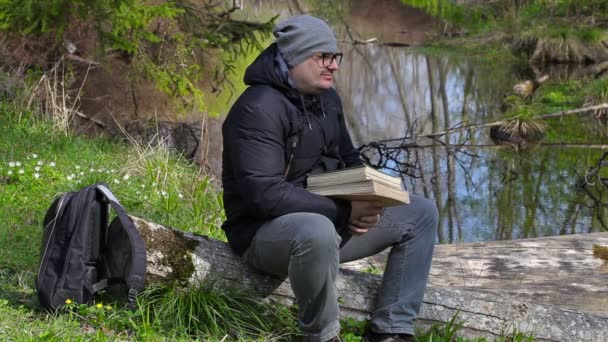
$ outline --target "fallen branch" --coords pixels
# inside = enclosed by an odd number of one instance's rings
[[[406,47],[411,46],[411,44],[399,42],[380,42],[376,37],[365,40],[358,40],[353,38],[350,40],[339,40],[339,42],[344,43],[355,45],[376,45],[380,46],[399,47]]]
[[[502,125],[508,122],[508,120],[501,120],[493,122],[481,124],[473,124],[460,126],[449,129],[443,131],[425,134],[418,136],[421,137],[433,138],[445,135],[451,133],[469,129],[478,129]],[[551,118],[562,117],[568,115],[590,112],[600,109],[604,109],[608,108],[608,103],[604,103],[599,105],[586,107],[570,110],[566,110],[543,115],[542,115],[537,118],[542,120]]]
[[[90,121],[96,125],[102,128],[104,128],[106,127],[105,123],[102,122],[96,119],[90,117],[76,110],[71,110],[72,113],[83,119]]]
[[[90,65],[88,66],[94,65],[92,66],[97,66],[101,64],[100,62],[97,62],[93,60],[86,59],[76,55],[72,54],[68,54],[64,56],[68,59],[86,64]]]
[[[432,148],[436,147],[455,148],[463,149],[468,148],[468,149],[477,148],[488,148],[497,149],[512,148],[508,145],[486,144],[470,144],[470,145],[442,143],[440,144],[427,144],[409,143],[405,144],[396,146],[386,147],[386,149],[396,149],[419,148]],[[538,143],[533,146],[551,147],[572,148],[594,149],[603,150],[608,150],[608,144],[565,143],[556,143]]]
[[[549,114],[546,114],[539,117],[541,119],[546,119],[564,116],[567,115],[576,114],[580,113],[593,111],[601,109],[605,109],[608,108],[608,103],[603,103],[603,104],[571,110],[561,111]]]
[[[347,43],[355,45],[361,45],[374,44],[378,44],[378,39],[374,37],[366,40],[358,40],[351,37],[351,40],[339,40],[339,42],[343,43]]]

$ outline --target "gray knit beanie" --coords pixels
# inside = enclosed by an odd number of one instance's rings
[[[279,50],[287,63],[292,67],[296,66],[304,61],[316,52],[322,52],[337,53],[337,41],[333,31],[326,22],[318,18],[307,15],[299,15],[287,19],[277,24],[273,30]]]

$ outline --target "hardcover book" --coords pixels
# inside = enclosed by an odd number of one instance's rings
[[[377,200],[382,202],[384,206],[391,206],[405,204],[409,203],[409,193],[401,188],[401,178],[389,175],[368,166],[358,166],[355,167],[309,175],[307,179],[307,190],[313,193],[325,196],[343,199],[354,200]]]

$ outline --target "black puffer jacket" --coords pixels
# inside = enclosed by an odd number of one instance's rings
[[[302,96],[290,83],[284,62],[273,43],[247,69],[244,81],[249,86],[232,107],[223,125],[223,166],[222,177],[224,192],[224,204],[227,218],[222,227],[225,231],[230,245],[238,254],[242,254],[248,247],[255,233],[265,221],[290,213],[299,212],[319,213],[329,218],[339,230],[346,227],[350,213],[350,202],[331,199],[311,193],[304,189],[307,174],[314,170],[329,170],[361,164],[358,151],[354,148],[345,126],[340,98],[333,88],[317,96]]]

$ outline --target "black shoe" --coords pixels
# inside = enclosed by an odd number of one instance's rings
[[[365,336],[364,341],[369,342],[413,342],[414,340],[413,336],[408,334],[386,333],[377,333],[370,331],[368,331]]]

